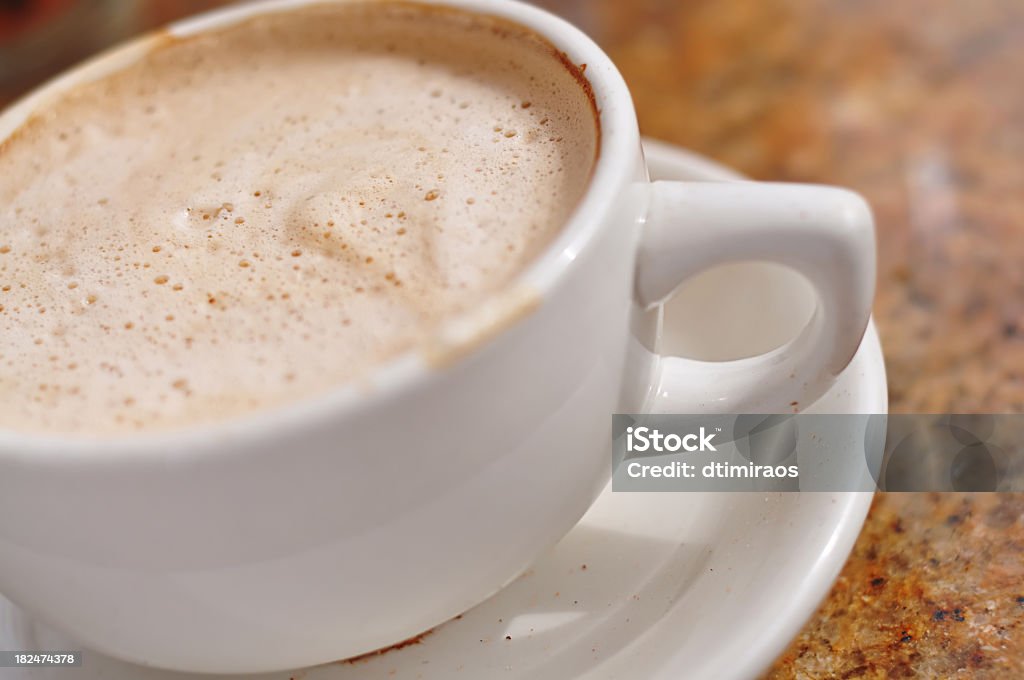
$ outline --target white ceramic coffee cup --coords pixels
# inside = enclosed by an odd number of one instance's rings
[[[515,577],[577,521],[609,478],[612,412],[784,412],[819,398],[854,355],[868,321],[874,288],[875,255],[872,219],[865,203],[852,192],[827,187],[752,183],[649,183],[630,94],[610,59],[579,30],[540,9],[511,1],[431,0],[435,4],[500,16],[535,30],[585,68],[601,113],[601,155],[585,198],[556,241],[507,290],[467,316],[453,319],[417,350],[379,367],[365,384],[342,386],[331,394],[261,415],[173,434],[153,434],[107,441],[74,440],[0,432],[0,591],[26,610],[94,650],[149,665],[193,671],[246,672],[298,667],[348,657],[392,644],[430,628],[478,603]],[[799,337],[768,354],[736,361],[708,363],[658,356],[659,302],[685,279],[712,266],[746,259],[777,262],[803,273],[817,293],[817,309]],[[50,83],[0,116],[0,141],[56,93],[124,67],[164,39],[157,34],[102,56]],[[174,36],[194,34],[260,13],[301,6],[306,0],[284,0],[232,7],[172,26]]]

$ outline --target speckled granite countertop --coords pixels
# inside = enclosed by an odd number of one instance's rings
[[[886,356],[892,412],[1020,412],[1024,407],[1024,19],[1024,4],[1016,0],[954,3],[878,0],[689,0],[552,0],[544,3],[585,28],[614,57],[634,93],[643,133],[700,151],[758,178],[833,183],[857,189],[873,203],[878,227],[880,267],[875,315]],[[1024,494],[879,494],[850,559],[827,600],[766,677],[770,678],[1024,678]]]
[[[879,233],[879,286],[875,316],[885,349],[893,412],[1019,412],[1024,410],[1024,93],[1024,4],[1018,0],[936,3],[925,0],[542,0],[543,4],[580,25],[602,44],[620,66],[634,94],[643,132],[708,154],[757,178],[843,184],[864,193],[875,209]],[[882,494],[877,497],[859,542],[827,600],[766,678],[1024,678],[1024,495],[946,494]],[[146,3],[142,23],[155,23],[222,3],[217,0],[157,1]]]

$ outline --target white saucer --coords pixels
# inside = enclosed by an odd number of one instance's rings
[[[868,493],[747,493],[725,494],[661,493],[613,494],[607,489],[580,523],[530,571],[488,601],[434,631],[415,644],[364,659],[298,671],[257,676],[267,680],[433,679],[438,678],[560,680],[571,678],[752,678],[764,670],[794,637],[829,590],[861,529],[872,495]],[[807,411],[826,413],[883,413],[887,411],[886,379],[878,335],[871,326],[856,357],[831,391]],[[193,676],[141,668],[86,651],[81,668],[0,669],[2,680],[182,680]],[[735,178],[736,174],[705,159],[656,142],[646,142],[647,158],[654,178],[702,180]],[[77,645],[26,619],[8,602],[0,597],[0,649],[76,650]]]

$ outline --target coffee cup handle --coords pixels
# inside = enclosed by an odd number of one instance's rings
[[[691,276],[718,265],[744,261],[768,261],[788,267],[804,276],[816,292],[816,308],[810,321],[794,339],[767,354],[737,360],[709,362],[677,357],[661,356],[649,412],[674,413],[789,413],[801,410],[822,396],[855,355],[869,320],[875,285],[875,236],[871,210],[861,196],[843,189],[810,185],[749,182],[683,182],[657,181],[645,186],[648,200],[638,256],[635,286],[636,302],[646,309],[659,304]]]

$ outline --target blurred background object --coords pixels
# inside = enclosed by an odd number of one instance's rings
[[[12,97],[22,90],[97,51],[140,30],[138,0],[0,0],[0,96]]]
[[[596,39],[620,67],[635,97],[642,132],[708,155],[758,179],[818,182],[849,186],[865,195],[875,210],[879,241],[879,278],[875,317],[885,350],[892,412],[998,413],[1024,411],[1024,87],[1024,2],[1013,0],[943,3],[919,0],[537,0],[539,4],[569,19]],[[769,673],[769,678],[1024,678],[1024,494],[955,494],[878,494],[861,537],[827,601]],[[226,0],[0,0],[0,105],[75,60],[127,35],[223,4]]]

